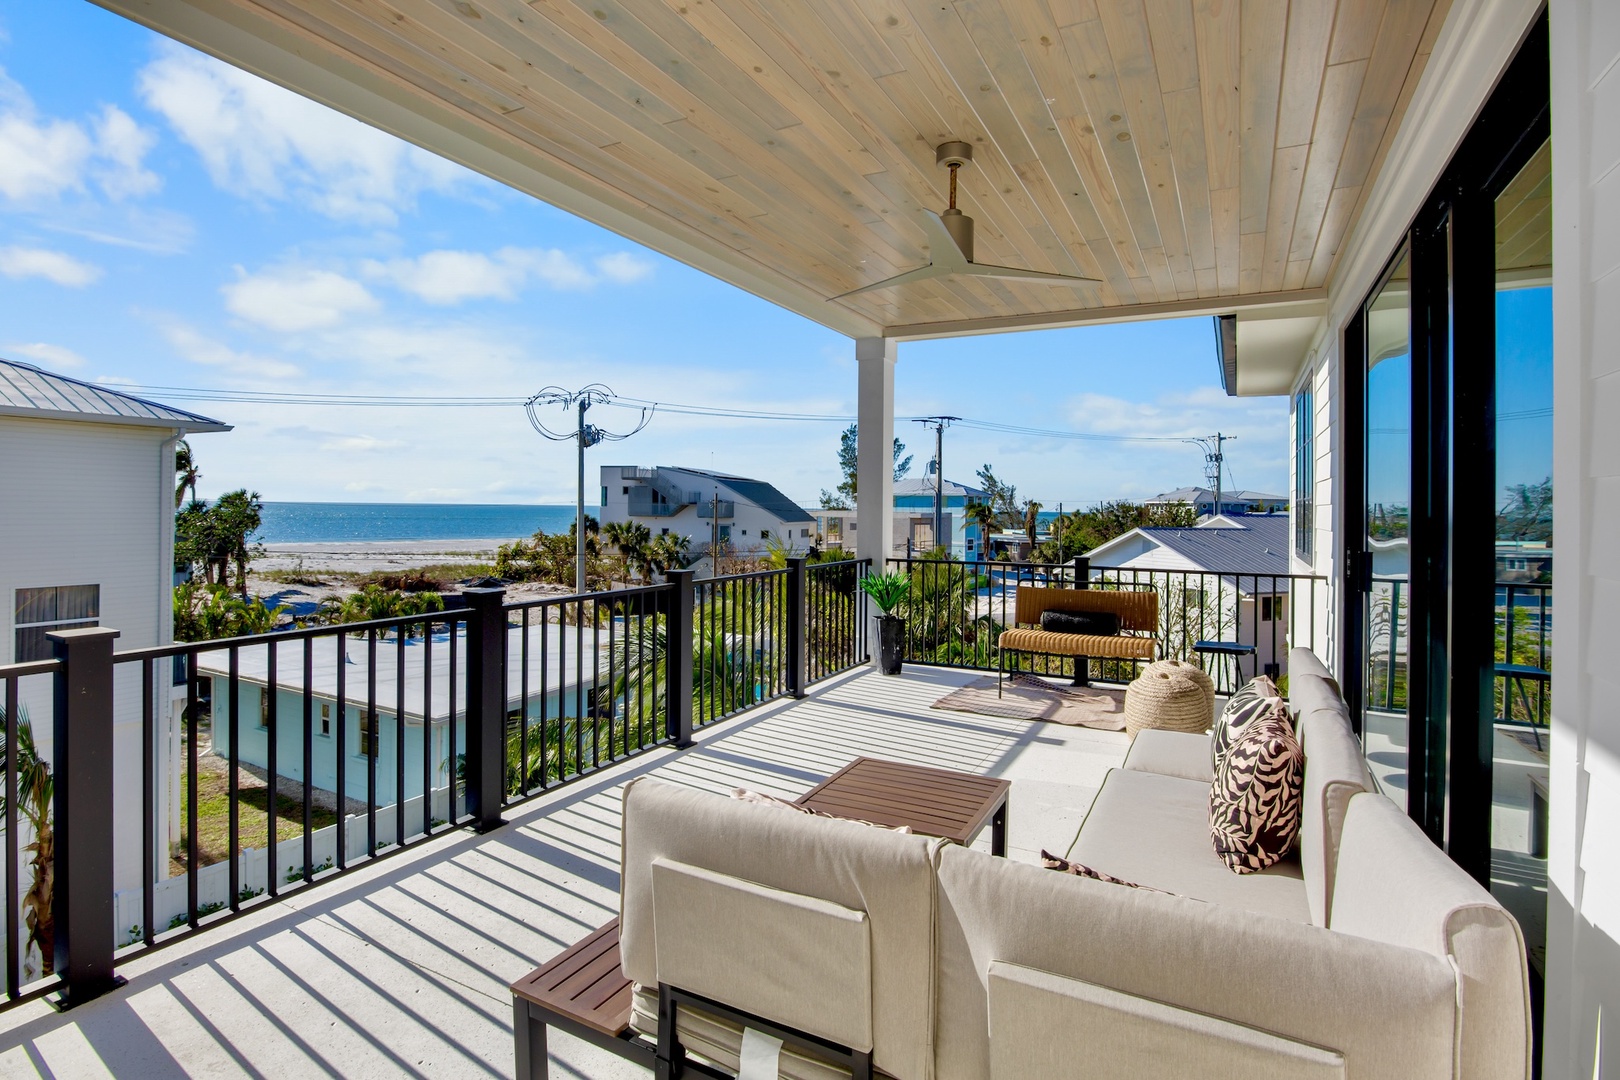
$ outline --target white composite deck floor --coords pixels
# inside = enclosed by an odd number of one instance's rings
[[[510,1077],[513,1067],[509,983],[617,913],[621,784],[646,773],[718,793],[739,785],[793,797],[858,755],[875,756],[1010,778],[1010,857],[1033,862],[1041,848],[1065,851],[1104,775],[1124,758],[1125,734],[932,710],[930,703],[974,674],[912,667],[896,679],[861,670],[820,684],[804,701],[774,703],[700,733],[696,746],[683,751],[660,749],[508,812],[509,825],[484,837],[458,833],[120,967],[128,986],[63,1015],[38,1001],[0,1014],[0,1077]],[[553,1032],[553,1077],[647,1077],[617,1057]]]

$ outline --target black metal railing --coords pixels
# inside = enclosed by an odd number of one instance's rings
[[[697,582],[694,600],[696,626],[692,654],[694,689],[694,724],[701,727],[790,692],[787,623],[789,570],[783,569],[712,578]]]
[[[0,706],[3,710],[4,748],[3,759],[4,897],[5,1001],[11,1003],[26,1001],[59,988],[62,976],[56,970],[50,904],[53,793],[50,775],[50,732],[44,729],[36,740],[33,722],[50,717],[54,682],[61,661],[49,660],[0,666]]]
[[[1552,616],[1552,585],[1544,583],[1496,582],[1494,606],[1495,640],[1494,715],[1503,723],[1545,727],[1550,723],[1550,676]],[[1410,583],[1404,578],[1373,577],[1368,600],[1368,640],[1365,681],[1370,708],[1400,713],[1408,708],[1407,690]]]
[[[1017,589],[1021,586],[1106,589],[1153,589],[1159,597],[1155,639],[1158,658],[1204,660],[1229,688],[1240,674],[1286,674],[1286,652],[1294,644],[1315,648],[1319,583],[1325,587],[1326,578],[1308,575],[1142,569],[1093,565],[1083,557],[1066,563],[965,562],[952,560],[890,559],[886,566],[911,577],[911,592],[906,604],[906,661],[986,671],[997,671],[1000,658],[996,643],[1001,631],[1015,624]],[[1130,682],[1147,661],[1091,658],[1090,676],[1105,682]],[[1075,661],[1069,657],[1021,656],[1021,666],[1042,675],[1073,676]],[[1199,642],[1211,642],[1239,648],[1199,653]]]
[[[98,628],[50,634],[57,659],[0,668],[0,699],[5,707],[6,1001],[17,1002],[60,987],[70,1004],[113,986],[115,959],[164,944],[460,827],[496,828],[504,808],[657,746],[690,745],[694,729],[783,697],[802,697],[810,684],[866,660],[865,604],[857,583],[868,562],[816,563],[792,557],[785,568],[697,581],[689,570],[671,572],[666,584],[505,604],[502,588],[470,588],[454,610],[113,653],[114,630]],[[59,734],[39,756],[64,782],[31,801],[29,764],[20,750],[37,724]],[[39,836],[34,817],[46,831],[39,859],[23,865]]]
[[[809,564],[806,568],[804,601],[807,665],[807,681],[812,683],[867,662],[870,658],[869,639],[871,621],[865,595],[859,588],[859,580],[870,572],[870,559]]]

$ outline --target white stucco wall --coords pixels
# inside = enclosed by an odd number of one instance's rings
[[[810,517],[790,522],[760,508],[711,478],[676,468],[660,467],[659,474],[684,489],[710,499],[717,489],[721,501],[735,503],[734,517],[721,517],[720,524],[731,527],[731,546],[737,552],[764,551],[766,544],[764,533],[801,552],[808,550],[815,540],[816,522]],[[710,543],[712,518],[699,515],[699,507],[692,504],[669,516],[637,516],[632,519],[647,526],[654,537],[665,530],[688,538],[694,557]],[[601,466],[600,482],[605,491],[605,501],[598,512],[601,524],[631,520],[628,490],[643,485],[643,481],[621,478],[622,465]]]
[[[100,586],[100,625],[121,631],[114,648],[124,650],[168,643],[172,638],[173,431],[96,422],[0,418],[0,599],[0,663],[13,661],[16,589],[37,587],[94,584]],[[128,664],[117,675],[115,725],[115,881],[118,888],[134,887],[140,878],[141,718],[140,672]],[[43,752],[52,744],[52,686],[48,676],[29,679],[20,696]],[[158,718],[168,716],[166,686],[162,686]]]
[[[1554,233],[1554,461],[1558,626],[1554,639],[1545,1067],[1547,1077],[1596,1077],[1620,1073],[1620,776],[1620,543],[1620,4],[1610,0],[1555,0],[1550,6]]]

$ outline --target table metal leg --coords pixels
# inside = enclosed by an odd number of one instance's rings
[[[533,1015],[527,1002],[520,999],[514,999],[513,1008],[515,1055],[515,1075],[518,1080],[549,1080],[549,1063],[546,1026],[543,1020]]]
[[[1007,819],[1008,813],[1007,800],[1003,801],[993,815],[991,825],[992,829],[991,852],[993,856],[1005,857],[1007,853]]]

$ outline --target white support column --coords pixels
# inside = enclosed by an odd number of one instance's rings
[[[861,338],[856,340],[858,371],[858,402],[857,529],[856,556],[862,559],[871,559],[874,571],[881,573],[892,548],[893,506],[894,371],[896,357],[896,342],[881,338]]]

